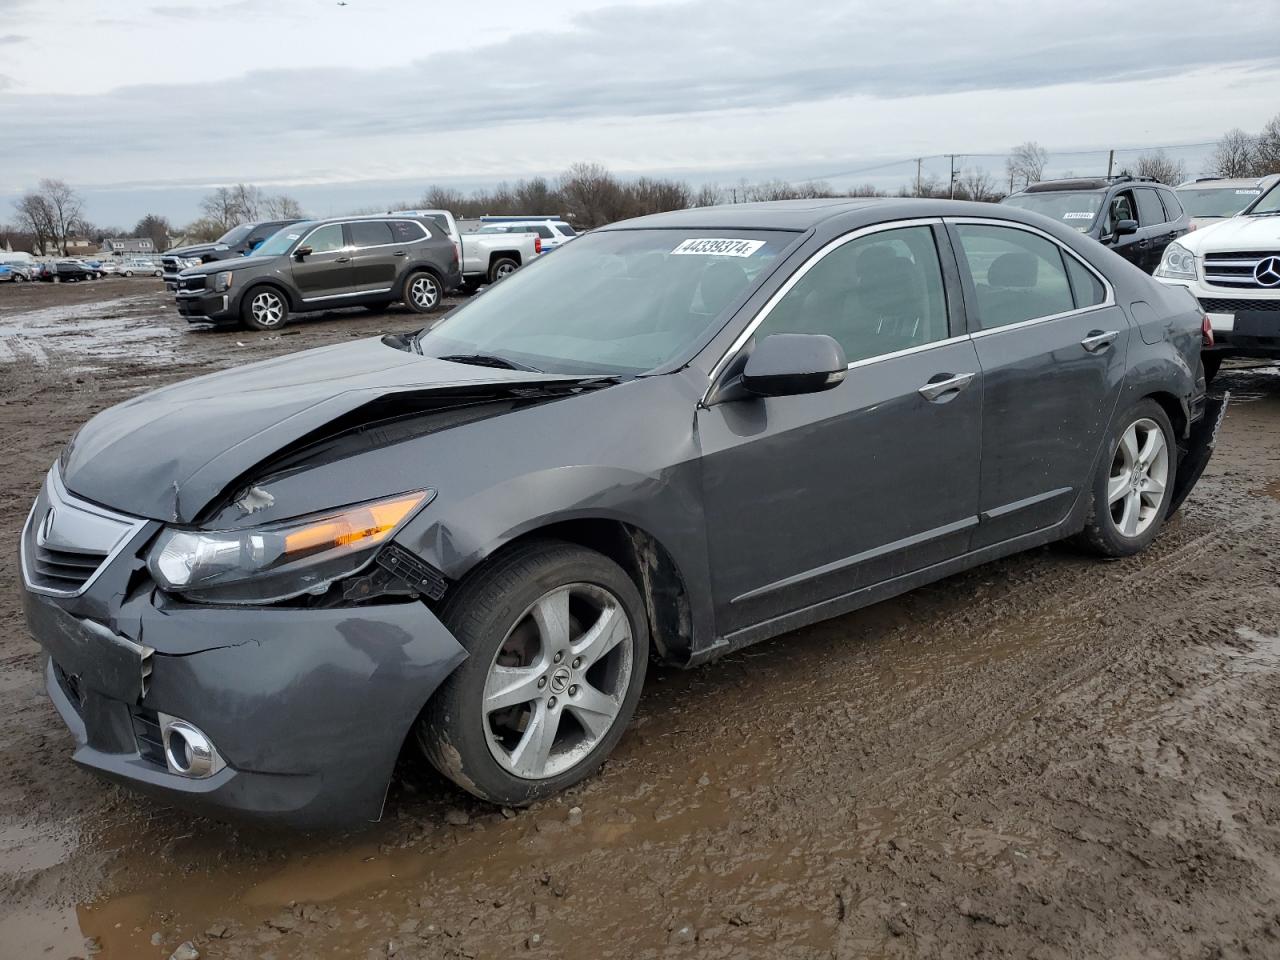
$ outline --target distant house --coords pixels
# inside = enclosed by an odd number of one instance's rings
[[[90,254],[94,252],[96,246],[93,241],[87,238],[68,237],[66,241],[66,255],[71,256],[82,256]]]
[[[105,238],[99,252],[110,255],[143,254],[154,254],[156,250],[153,240],[149,237],[139,238]]]

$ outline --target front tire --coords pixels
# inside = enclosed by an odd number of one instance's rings
[[[650,645],[645,608],[636,585],[621,567],[598,552],[549,539],[523,545],[502,556],[462,584],[447,602],[441,618],[470,655],[433,696],[416,727],[417,742],[437,770],[477,797],[498,804],[522,806],[570,787],[595,771],[620,740],[632,716],[643,685]]]
[[[443,289],[438,279],[428,271],[417,271],[409,275],[405,282],[403,300],[406,306],[415,313],[430,313],[438,308],[443,298]]]
[[[1165,521],[1176,477],[1177,447],[1171,423],[1163,408],[1153,400],[1145,398],[1120,419],[1108,442],[1107,453],[1102,459],[1093,483],[1091,508],[1080,540],[1091,551],[1106,557],[1130,556],[1146,549],[1157,537]]]
[[[247,328],[265,331],[281,329],[288,321],[288,306],[282,294],[270,287],[259,287],[248,292],[245,296],[241,310],[243,323]]]

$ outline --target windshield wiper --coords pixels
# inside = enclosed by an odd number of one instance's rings
[[[496,355],[476,353],[478,354],[459,354],[442,356],[437,358],[446,361],[480,366],[531,372],[544,372],[530,365],[524,364]]]

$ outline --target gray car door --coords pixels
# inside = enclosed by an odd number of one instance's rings
[[[1091,481],[1094,459],[1114,410],[1125,374],[1130,324],[1101,275],[1044,233],[1005,222],[957,220],[948,222],[965,287],[970,327],[983,375],[980,521],[972,543],[975,549],[1041,530],[1061,521]]]
[[[353,279],[352,258],[341,224],[321,225],[304,237],[292,257],[291,272],[296,286],[305,304],[339,299],[350,291]]]
[[[715,403],[698,411],[709,553],[718,631],[721,636],[959,555],[967,549],[977,510],[981,380],[974,347],[950,315],[960,291],[954,273],[944,276],[938,252],[940,224],[873,226],[828,244],[795,273],[762,310],[743,350],[773,333],[826,333],[841,342],[851,366],[843,384],[822,393]]]

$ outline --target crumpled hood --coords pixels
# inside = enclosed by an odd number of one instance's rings
[[[1177,242],[1195,254],[1231,251],[1248,251],[1271,252],[1280,249],[1280,216],[1238,216],[1223,219],[1178,238]]]
[[[464,365],[425,357],[389,346],[376,338],[306,351],[185,381],[138,397],[99,413],[79,431],[63,469],[63,482],[74,494],[121,512],[169,522],[190,523],[232,483],[285,446],[375,399],[397,393],[420,393],[457,388],[571,383],[581,378]]]

